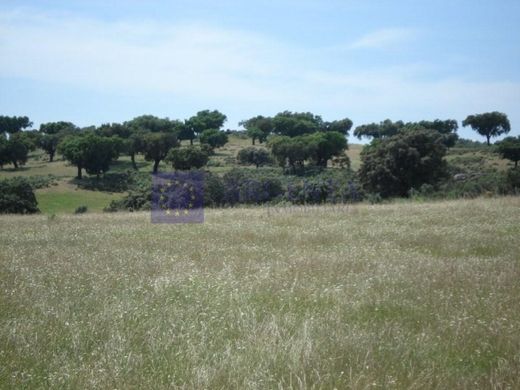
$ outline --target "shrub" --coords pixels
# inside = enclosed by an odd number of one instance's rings
[[[26,179],[19,177],[0,181],[0,213],[4,214],[8,213],[27,214],[40,212],[37,206],[37,201],[32,188],[28,181]]]
[[[240,164],[247,165],[255,165],[257,169],[258,167],[269,163],[271,159],[270,158],[269,152],[264,149],[257,148],[253,147],[247,147],[239,151],[237,155],[237,159]]]
[[[87,212],[88,211],[88,207],[84,205],[77,207],[74,212],[74,214],[82,214]]]
[[[204,150],[198,146],[190,146],[182,148],[174,148],[169,151],[165,161],[171,162],[173,167],[178,170],[187,170],[195,168],[197,169],[202,167],[208,163],[209,156],[208,152]]]

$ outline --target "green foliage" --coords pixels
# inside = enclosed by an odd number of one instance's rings
[[[257,148],[253,147],[247,147],[239,151],[237,155],[237,159],[240,164],[247,165],[255,165],[257,168],[261,166],[269,163],[271,159],[269,153],[264,149]]]
[[[481,135],[486,137],[488,146],[490,143],[490,138],[499,136],[503,134],[507,134],[510,130],[510,123],[506,114],[495,111],[481,114],[469,115],[462,123],[464,127],[469,126]]]
[[[60,136],[57,134],[46,134],[40,138],[39,146],[49,155],[49,162],[53,162],[56,151],[57,151],[58,145],[61,140]]]
[[[142,115],[124,123],[124,126],[133,130],[156,133],[173,133],[177,134],[180,130],[183,125],[182,122],[175,120],[171,120],[168,118],[159,118],[155,116],[151,115]]]
[[[0,116],[0,135],[6,133],[13,134],[19,132],[28,127],[32,126],[32,122],[30,121],[28,117],[24,116],[20,117],[12,116],[14,117],[4,116]]]
[[[277,114],[273,119],[273,133],[283,136],[293,137],[316,132],[323,128],[323,122],[322,118],[309,112],[305,113],[294,113],[289,111],[285,111]]]
[[[332,132],[336,132],[341,134],[346,137],[351,129],[353,125],[353,121],[348,118],[344,118],[344,119],[332,121],[333,122],[325,122],[323,126],[323,130],[325,131]]]
[[[0,182],[0,214],[12,213],[23,214],[37,213],[39,210],[37,206],[37,201],[30,183],[24,178],[16,177],[15,178],[2,180]]]
[[[423,183],[434,184],[446,174],[446,165],[443,159],[446,151],[442,136],[436,131],[418,129],[404,132],[385,139],[376,139],[361,152],[362,165],[359,171],[359,176],[364,188],[369,192],[378,193],[383,197],[398,196],[406,196],[411,188],[419,188]]]
[[[367,124],[356,127],[354,134],[358,139],[362,139],[363,137],[376,139],[390,137],[396,135],[405,125],[403,121],[392,122],[389,118],[378,124],[374,123]]]
[[[171,133],[162,133],[149,133],[143,136],[142,140],[143,142],[143,147],[144,155],[146,160],[154,162],[153,169],[153,173],[157,173],[160,161],[165,159],[170,149],[178,145],[177,138],[175,134]]]
[[[347,148],[347,141],[344,135],[340,132],[330,131],[325,133],[321,132],[300,137],[307,145],[309,156],[317,166],[326,167],[328,160],[335,156],[340,156]]]
[[[255,145],[255,141],[258,139],[260,143],[265,142],[268,136],[272,133],[273,129],[273,119],[269,117],[265,117],[260,115],[241,122],[240,121],[239,125],[243,126],[246,130],[247,135],[252,139],[252,144]]]
[[[77,207],[74,212],[74,214],[82,214],[87,212],[88,211],[88,207],[84,205],[80,205],[82,206]]]
[[[342,155],[347,146],[347,141],[343,134],[331,131],[329,132],[318,132],[295,137],[282,136],[274,137],[269,141],[272,153],[280,166],[284,167],[287,165],[292,168],[293,173],[304,168],[304,160],[311,159],[317,166],[326,167],[327,161],[333,157]]]
[[[68,136],[57,146],[61,153],[67,160],[78,168],[78,178],[82,179],[82,169],[86,169],[87,173],[99,176],[100,173],[108,172],[111,162],[117,158],[122,146],[122,141],[117,137],[101,137],[90,132],[85,134]]]
[[[515,169],[518,165],[518,161],[520,160],[520,136],[516,137],[506,137],[501,141],[497,143],[497,150],[500,155],[504,158],[513,161],[515,165]]]
[[[212,148],[216,148],[224,146],[228,141],[228,136],[225,132],[215,129],[208,129],[204,130],[200,136],[200,141],[202,144],[206,144],[212,147]]]
[[[209,111],[211,110],[204,110],[199,112],[194,116],[190,117],[185,123],[188,130],[186,130],[188,135],[190,131],[196,134],[200,134],[206,130],[211,129],[220,129],[228,118],[223,114],[217,110]]]
[[[0,167],[8,163],[14,164],[13,165],[16,170],[19,166],[19,165],[23,165],[27,162],[29,149],[24,141],[21,137],[17,137],[16,134],[13,134],[8,141],[4,136],[0,135]]]
[[[191,146],[178,148],[173,148],[169,151],[167,156],[165,160],[172,163],[173,167],[178,170],[187,170],[195,168],[197,169],[203,167],[208,163],[209,157],[208,152],[202,149],[198,146],[189,145]]]
[[[376,139],[392,137],[403,131],[418,129],[422,128],[435,131],[442,135],[443,143],[448,147],[454,146],[458,138],[456,132],[458,128],[458,124],[457,121],[452,119],[444,120],[437,119],[433,121],[427,121],[411,122],[405,123],[401,121],[392,122],[389,118],[378,124],[374,123],[359,126],[355,129],[354,134],[358,139],[362,139],[363,137]]]
[[[60,121],[58,122],[52,122],[41,124],[39,131],[43,133],[51,135],[51,134],[66,133],[72,133],[80,130],[71,122]]]

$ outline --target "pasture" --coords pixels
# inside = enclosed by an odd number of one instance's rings
[[[213,209],[206,212],[206,223],[191,225],[151,225],[149,213],[133,213],[38,216],[0,216],[0,388],[278,388],[499,388],[520,388],[520,198],[500,198],[418,203],[397,203],[373,206],[362,204],[339,207]]]

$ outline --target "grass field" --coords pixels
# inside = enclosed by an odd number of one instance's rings
[[[204,225],[151,225],[147,213],[94,214],[56,216],[1,216],[0,222],[0,388],[262,388],[437,388],[441,389],[520,388],[520,261],[519,257],[520,197],[443,202],[345,206],[341,208],[208,210]]]

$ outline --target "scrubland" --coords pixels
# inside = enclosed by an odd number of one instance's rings
[[[417,203],[301,208],[256,208],[207,210],[204,224],[151,225],[149,213],[132,213],[43,216],[0,216],[0,388],[8,388],[272,388],[468,388],[520,388],[520,197]]]

